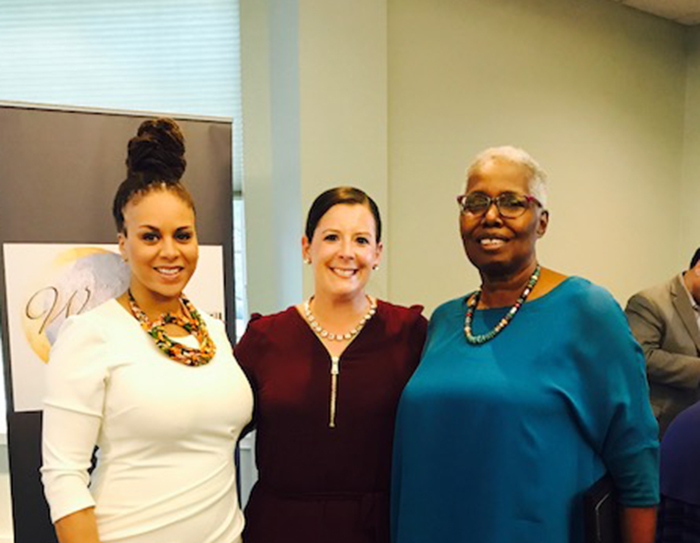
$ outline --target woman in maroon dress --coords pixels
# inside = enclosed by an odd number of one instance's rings
[[[246,509],[245,543],[389,543],[389,496],[393,432],[396,408],[402,389],[418,363],[428,326],[420,306],[400,307],[371,297],[364,291],[372,271],[378,267],[382,251],[380,214],[374,201],[358,188],[340,187],[326,191],[315,200],[309,212],[302,244],[304,261],[314,270],[314,294],[305,302],[269,316],[252,315],[247,331],[235,349],[235,355],[250,380],[255,394],[256,456],[259,476]]]

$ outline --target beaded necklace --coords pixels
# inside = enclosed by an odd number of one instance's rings
[[[508,325],[527,298],[538,281],[541,270],[539,263],[530,278],[527,285],[518,299],[505,315],[494,328],[485,334],[473,335],[471,326],[474,312],[478,304],[481,294],[481,290],[477,291],[469,302],[465,318],[465,335],[468,342],[473,345],[480,345],[492,339],[497,335]]]
[[[309,325],[319,338],[323,339],[341,341],[350,341],[356,337],[365,325],[372,317],[376,313],[377,303],[375,299],[367,296],[369,303],[369,308],[367,313],[362,317],[357,325],[347,333],[333,334],[324,329],[318,322],[311,311],[310,304],[312,297],[304,302],[305,317]],[[340,370],[340,356],[331,356],[331,364],[330,371],[331,379],[329,427],[336,428],[335,418],[336,418],[338,388],[338,381]]]
[[[304,302],[304,310],[306,319],[310,326],[318,336],[324,339],[340,341],[349,341],[355,337],[376,312],[376,301],[367,295],[369,306],[368,312],[362,317],[357,325],[353,329],[346,333],[337,333],[339,334],[330,333],[319,324],[312,312],[309,304],[313,300],[313,296]]]
[[[159,349],[165,353],[171,360],[185,365],[194,367],[207,364],[214,356],[216,352],[216,346],[209,335],[205,324],[201,316],[188,299],[181,294],[179,300],[184,309],[185,318],[175,316],[170,313],[166,313],[152,323],[146,314],[138,305],[129,288],[128,293],[130,307],[132,312],[139,322],[141,326],[154,340]],[[175,324],[197,338],[200,348],[192,348],[172,340],[165,331],[164,327],[169,324]]]

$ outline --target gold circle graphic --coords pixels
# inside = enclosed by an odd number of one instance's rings
[[[107,300],[121,294],[128,286],[129,275],[128,268],[114,252],[99,247],[75,247],[59,252],[50,263],[36,262],[36,269],[43,270],[40,277],[26,294],[22,308],[22,325],[25,336],[32,349],[42,361],[48,362],[50,349],[56,338],[60,327],[67,318],[93,308]]]

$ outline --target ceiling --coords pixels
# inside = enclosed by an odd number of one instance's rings
[[[700,0],[612,0],[627,6],[634,8],[687,25],[693,25],[700,24]]]

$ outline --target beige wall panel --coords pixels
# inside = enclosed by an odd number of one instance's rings
[[[340,185],[354,185],[366,191],[377,201],[386,221],[388,215],[387,185],[388,153],[387,128],[387,8],[385,0],[355,0],[351,2],[334,0],[299,0],[299,67],[302,201],[304,215],[315,197],[326,189]],[[384,298],[387,294],[387,275],[383,269],[374,275],[369,289],[372,293]],[[306,270],[304,277],[304,292],[307,297],[313,289],[311,274]]]
[[[637,289],[663,280],[680,266],[679,223],[685,80],[683,27],[606,1],[414,0],[389,1],[389,190],[392,243],[389,278],[391,299],[401,302],[423,302],[431,310],[439,303],[479,286],[478,276],[463,255],[457,227],[458,215],[454,197],[462,187],[464,169],[474,154],[487,146],[510,143],[526,148],[550,172],[551,229],[539,245],[540,262],[565,273],[583,275],[609,288],[621,303]]]
[[[695,27],[687,30],[687,68],[686,111],[683,183],[681,194],[682,198],[682,207],[680,217],[681,238],[680,248],[684,266],[689,264],[692,254],[700,245],[700,27]]]

